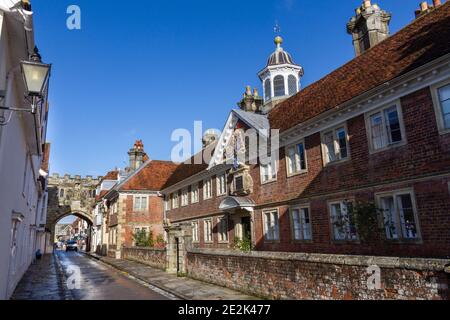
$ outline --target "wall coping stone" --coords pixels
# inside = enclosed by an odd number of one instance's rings
[[[327,254],[305,253],[279,252],[256,251],[248,252],[243,252],[235,250],[217,249],[210,249],[190,248],[187,252],[196,254],[222,256],[255,258],[290,261],[300,261],[314,263],[318,263],[335,264],[365,267],[375,265],[381,268],[396,268],[427,271],[443,271],[450,272],[449,268],[450,259],[407,258],[397,257],[366,256],[358,255],[347,255]]]
[[[123,246],[124,251],[125,250],[130,249],[134,250],[151,251],[157,251],[164,252],[167,250],[164,248],[156,248],[140,247],[129,247]]]

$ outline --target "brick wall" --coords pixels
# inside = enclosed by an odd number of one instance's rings
[[[165,270],[166,266],[166,249],[148,248],[124,247],[122,249],[122,259],[125,259],[139,262],[150,266],[158,269]]]
[[[135,231],[135,228],[150,227],[153,233],[154,240],[159,236],[164,234],[163,223],[163,199],[157,196],[148,195],[148,206],[147,210],[141,211],[135,211],[133,203],[134,199],[134,195],[127,195],[124,201],[125,220],[124,229],[124,245],[129,247],[133,245],[133,235]],[[140,196],[145,196],[145,194],[141,194]]]
[[[305,137],[308,173],[287,177],[284,150],[280,152],[278,180],[261,186],[259,166],[252,166],[251,173],[254,183],[254,191],[250,196],[257,204],[254,221],[257,250],[289,251],[353,254],[365,254],[397,256],[448,257],[450,250],[449,232],[450,228],[450,194],[448,184],[450,180],[450,134],[440,136],[437,126],[430,88],[425,88],[402,98],[400,102],[407,144],[370,155],[364,115],[358,116],[346,122],[349,138],[350,160],[326,166],[323,165],[320,133]],[[422,237],[421,243],[394,243],[381,241],[368,245],[357,243],[334,243],[331,238],[330,223],[327,201],[344,198],[357,200],[374,201],[374,194],[383,191],[395,191],[404,188],[412,188],[415,194]],[[309,202],[313,227],[313,241],[306,243],[294,243],[291,239],[291,227],[287,209],[292,203]],[[204,201],[200,182],[200,202],[169,211],[168,215],[172,222],[222,214],[218,209],[223,196]],[[264,243],[261,213],[264,208],[278,208],[280,212],[281,239],[278,243],[270,244]],[[220,247],[216,240],[213,245],[200,242],[199,247]],[[216,195],[216,184],[213,179],[213,194]],[[200,227],[200,238],[204,237],[201,222]]]
[[[187,256],[188,275],[193,278],[238,290],[250,294],[271,299],[331,299],[336,300],[349,299],[414,299],[445,300],[449,298],[449,275],[443,271],[447,260],[378,258],[374,257],[333,255],[272,253],[266,252],[243,253],[230,251],[213,251],[205,249],[192,249]],[[370,290],[367,285],[369,276],[366,268],[373,265],[380,267],[381,285],[379,289]]]

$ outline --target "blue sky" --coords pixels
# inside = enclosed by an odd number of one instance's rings
[[[263,1],[251,0],[193,0],[187,1],[169,0],[136,1],[64,0],[34,0],[36,40],[45,61],[53,64],[50,100],[51,104],[48,140],[52,143],[51,172],[87,175],[103,175],[114,167],[124,168],[127,163],[127,152],[136,139],[143,139],[147,153],[153,159],[169,159],[174,144],[171,140],[172,130],[179,128],[193,129],[194,121],[202,119],[204,128],[222,128],[229,112],[241,97],[246,85],[261,87],[256,73],[264,67],[268,57],[274,49],[273,25],[278,21],[285,41],[283,46],[305,70],[302,86],[310,84],[351,59],[354,55],[350,36],[346,34],[346,24],[361,0],[332,1],[294,0]],[[395,32],[413,20],[419,0],[378,0],[379,6],[393,13],[390,31]],[[67,7],[73,4],[80,6],[82,15],[82,29],[71,31],[66,28]]]

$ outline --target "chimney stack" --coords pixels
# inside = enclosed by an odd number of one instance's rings
[[[262,110],[263,101],[262,97],[260,97],[257,89],[255,88],[252,94],[252,90],[251,86],[247,86],[244,95],[243,93],[243,98],[238,104],[241,110],[248,112],[260,113]]]
[[[146,154],[144,150],[144,145],[142,141],[143,140],[137,140],[134,145],[132,149],[128,152],[129,158],[129,166],[128,170],[130,171],[134,171],[138,169],[145,161],[147,155]]]
[[[365,0],[360,7],[355,10],[355,16],[351,18],[350,22],[347,25],[347,31],[352,37],[356,56],[360,55],[369,49],[375,46],[382,41],[389,37],[389,24],[391,20],[391,14],[383,10],[377,4],[372,4],[370,0]]]

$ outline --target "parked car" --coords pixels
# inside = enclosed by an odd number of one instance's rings
[[[78,243],[75,241],[68,241],[66,244],[66,252],[69,251],[76,251],[77,253],[78,249]]]

